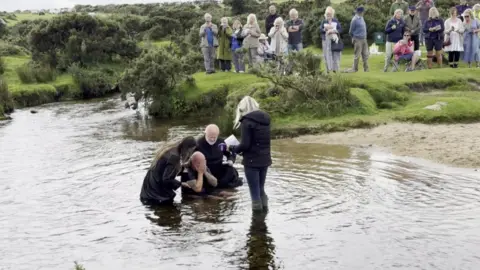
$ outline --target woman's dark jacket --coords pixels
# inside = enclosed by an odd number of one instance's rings
[[[181,182],[175,179],[177,175],[177,171],[176,170],[180,162],[180,156],[173,151],[169,153],[166,153],[164,157],[160,158],[154,168],[150,168],[145,176],[140,195],[140,200],[148,200],[157,201],[160,203],[173,200],[176,195],[175,190],[181,186]]]
[[[387,35],[388,33],[387,41],[389,42],[396,43],[400,40],[403,39],[403,36],[405,28],[405,23],[403,19],[398,20],[398,21],[394,18],[390,20],[389,20],[386,26],[385,31]],[[392,29],[393,25],[397,25],[395,29]]]
[[[270,116],[265,112],[258,110],[245,115],[240,119],[241,127],[241,141],[239,145],[231,148],[232,153],[241,153],[243,156],[242,164],[247,167],[252,167],[256,168],[267,167],[272,164],[271,154],[270,121],[271,123]]]
[[[442,40],[443,42],[445,28],[444,27],[444,22],[442,19],[438,18],[434,18],[432,19],[428,19],[423,27],[423,31],[425,34],[425,39],[434,40]],[[440,26],[441,28],[440,30],[432,32],[429,31],[430,28],[437,27],[435,26]]]

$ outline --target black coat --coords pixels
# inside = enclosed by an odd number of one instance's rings
[[[266,18],[265,23],[266,31],[264,31],[268,34],[273,26],[274,26],[274,21],[280,16],[277,14],[272,14],[274,15],[269,14]]]
[[[231,147],[231,151],[234,153],[241,153],[243,156],[242,164],[247,167],[261,168],[270,166],[272,163],[271,154],[270,121],[271,123],[270,116],[266,112],[258,110],[259,111],[254,111],[245,115],[240,119],[241,125],[241,141],[239,145],[235,147]]]
[[[234,155],[226,150],[222,151],[219,146],[221,143],[225,144],[224,139],[218,138],[216,142],[212,145],[209,144],[204,136],[197,141],[197,151],[201,152],[205,157],[207,162],[207,166],[215,177],[219,178],[219,174],[222,170],[223,156],[225,155],[227,158],[227,160],[235,161]]]
[[[177,175],[177,166],[179,166],[180,158],[178,154],[172,152],[166,154],[163,158],[159,159],[155,167],[149,169],[144,179],[140,195],[140,200],[149,200],[161,203],[173,200],[176,195],[175,190],[181,186],[181,182],[175,179]]]

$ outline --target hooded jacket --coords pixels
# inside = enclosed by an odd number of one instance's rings
[[[240,120],[241,126],[241,142],[238,146],[230,148],[232,152],[242,154],[243,158],[242,164],[246,167],[251,167],[258,168],[267,167],[272,164],[271,153],[270,125],[271,121],[270,116],[265,111],[257,110],[244,115]]]
[[[211,171],[213,175],[217,177],[222,170],[223,164],[223,156],[226,156],[229,161],[235,162],[235,156],[226,150],[226,146],[224,152],[220,148],[220,144],[225,144],[224,139],[218,138],[216,142],[211,146],[203,135],[197,142],[197,151],[201,152],[206,158],[207,166]]]

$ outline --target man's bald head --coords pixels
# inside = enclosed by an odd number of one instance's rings
[[[203,153],[197,151],[193,153],[191,157],[191,164],[194,169],[198,170],[198,168],[202,166],[206,166],[206,159]]]
[[[205,137],[208,143],[212,145],[217,141],[219,134],[219,130],[218,126],[214,124],[211,124],[207,126],[205,130]]]

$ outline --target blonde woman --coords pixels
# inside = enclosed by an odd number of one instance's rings
[[[145,205],[161,205],[173,203],[176,194],[175,190],[181,186],[190,187],[187,185],[183,185],[180,181],[176,180],[176,176],[182,171],[183,164],[187,164],[197,145],[194,137],[185,137],[182,141],[164,146],[156,155],[144,179],[140,195],[141,202]]]
[[[284,25],[284,20],[280,17],[279,17],[274,21],[274,25],[270,30],[268,35],[271,39],[270,49],[276,59],[276,57],[280,57],[280,58],[284,55],[288,53],[288,39],[289,35]]]
[[[227,146],[231,152],[243,155],[243,162],[245,174],[249,188],[252,202],[252,210],[257,211],[268,210],[268,197],[265,192],[265,184],[268,167],[272,164],[270,144],[271,143],[270,132],[270,118],[269,114],[261,110],[257,101],[249,96],[245,96],[239,103],[236,110],[236,114],[234,124],[234,128],[241,127],[241,143],[237,146]]]
[[[464,53],[463,57],[464,62],[468,63],[469,67],[471,67],[472,63],[475,62],[477,67],[480,67],[480,61],[479,38],[478,34],[480,33],[480,21],[473,19],[473,13],[471,9],[466,9],[462,15],[465,21],[463,22],[465,30],[464,33],[464,44],[463,42],[464,49]]]
[[[399,41],[403,39],[403,34],[405,30],[405,23],[403,19],[403,15],[404,13],[402,9],[398,9],[394,11],[394,15],[388,22],[385,29],[385,33],[388,35],[386,44],[385,55],[384,72],[387,71],[392,58],[393,52],[393,46]]]
[[[243,47],[247,49],[248,58],[250,67],[253,67],[257,60],[258,55],[257,53],[257,49],[259,46],[259,38],[261,34],[260,28],[257,22],[256,14],[249,14],[247,18],[247,24],[244,25],[242,32],[244,38],[243,43]]]
[[[451,44],[443,48],[448,54],[449,60],[449,64],[451,68],[458,68],[458,64],[460,57],[460,53],[464,50],[463,45],[463,39],[464,27],[462,22],[457,16],[457,9],[453,6],[450,10],[450,18],[445,21],[445,41]]]
[[[219,42],[219,46],[217,52],[217,58],[220,63],[220,69],[225,72],[230,72],[231,68],[232,53],[230,45],[232,34],[232,28],[229,26],[227,17],[221,18],[221,23],[218,36]]]
[[[244,39],[242,35],[242,26],[240,20],[238,20],[238,19],[234,21],[233,26],[233,31],[231,41],[231,48],[233,55],[233,60],[235,68],[236,73],[244,73],[245,71],[245,65],[243,59],[243,53],[241,52],[242,44]]]
[[[441,18],[437,8],[433,7],[429,10],[429,17],[424,26],[423,27],[423,31],[425,34],[425,43],[427,51],[427,64],[429,69],[433,68],[432,67],[433,61],[433,50],[435,49],[438,66],[442,67],[443,60],[442,55],[443,43],[444,39],[443,37],[445,29],[444,26],[444,22]]]
[[[325,9],[325,18],[322,22],[320,26],[320,30],[322,39],[322,46],[323,54],[325,61],[327,72],[331,71],[336,72],[339,70],[340,66],[341,51],[332,51],[332,41],[338,43],[340,38],[340,33],[342,32],[342,28],[340,22],[334,18],[335,10],[330,6]]]
[[[473,14],[475,19],[480,21],[480,4],[475,4],[472,9],[473,10]]]

